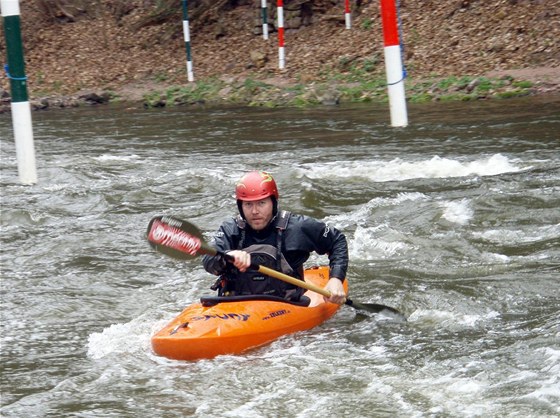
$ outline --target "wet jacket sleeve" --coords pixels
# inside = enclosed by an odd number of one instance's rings
[[[227,252],[236,248],[234,242],[237,234],[236,233],[237,227],[234,219],[232,219],[224,222],[215,234],[211,243],[211,244],[218,252]],[[225,273],[228,269],[228,262],[219,254],[215,256],[204,255],[203,260],[203,266],[206,271],[214,275],[220,275]]]
[[[296,215],[294,220],[300,224],[301,237],[299,237],[300,241],[300,245],[303,245],[305,250],[314,251],[321,255],[327,254],[329,259],[330,276],[344,280],[348,269],[348,247],[345,235],[337,229],[332,226],[309,217]]]

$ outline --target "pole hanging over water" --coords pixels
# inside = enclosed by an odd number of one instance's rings
[[[189,23],[188,12],[188,0],[182,0],[183,20],[183,25],[184,39],[186,52],[186,56],[187,64],[186,62],[187,69],[187,73],[188,81],[190,82],[194,81],[193,65],[192,60],[191,54],[190,35]]]
[[[267,0],[261,0],[262,21],[262,26],[263,38],[264,40],[268,40],[269,36],[268,25],[268,15],[267,4]]]
[[[37,178],[31,112],[27,89],[27,78],[25,74],[25,66],[21,33],[19,0],[1,0],[0,4],[3,20],[7,54],[6,74],[10,81],[11,95],[11,108],[13,128],[14,132],[19,179],[22,184],[36,184]]]
[[[408,125],[406,102],[404,84],[405,75],[403,69],[401,50],[398,33],[398,24],[396,4],[396,0],[381,0],[381,9],[384,40],[384,52],[390,109],[391,123],[392,127],[404,127]]]
[[[350,4],[350,0],[345,0],[345,19],[346,29],[351,29],[351,15]]]
[[[285,60],[284,37],[284,23],[283,4],[283,0],[277,0],[277,18],[278,34],[279,56],[279,69],[285,69]]]

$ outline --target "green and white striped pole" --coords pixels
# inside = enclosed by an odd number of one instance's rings
[[[1,12],[3,17],[4,29],[7,51],[7,59],[8,63],[5,67],[7,76],[10,80],[12,120],[15,140],[17,161],[20,182],[24,184],[33,184],[37,182],[34,145],[30,105],[28,99],[27,86],[21,34],[19,0],[0,0]]]
[[[191,54],[190,30],[189,26],[188,7],[188,0],[182,0],[183,20],[183,27],[185,48],[186,52],[187,66],[187,73],[188,81],[190,82],[194,81],[193,64]]]
[[[261,0],[261,5],[262,25],[263,39],[268,41],[269,36],[268,19],[267,0]]]

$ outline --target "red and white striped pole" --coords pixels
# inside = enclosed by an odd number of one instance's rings
[[[277,0],[277,12],[278,34],[279,56],[279,69],[285,69],[285,61],[284,38],[284,25],[283,4],[283,0]]]
[[[405,76],[403,70],[401,51],[401,47],[399,43],[397,14],[396,5],[396,0],[381,0],[381,9],[384,40],[384,52],[390,109],[391,123],[392,127],[404,127],[408,125],[404,81]]]
[[[350,29],[351,27],[351,17],[350,4],[350,0],[345,0],[345,19],[346,29]]]

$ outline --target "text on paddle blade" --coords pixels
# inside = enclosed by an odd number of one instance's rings
[[[198,251],[201,246],[201,240],[175,227],[169,225],[158,220],[155,220],[152,225],[149,232],[148,239],[152,244],[160,245],[193,255],[197,255]]]

